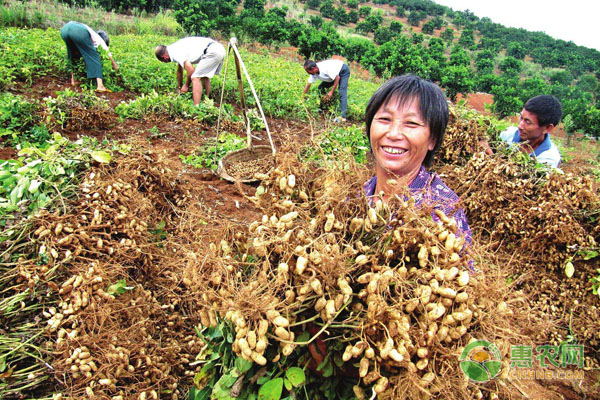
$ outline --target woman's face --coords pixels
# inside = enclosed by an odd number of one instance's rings
[[[370,142],[376,163],[376,172],[379,182],[385,182],[381,179],[399,178],[409,184],[416,177],[428,151],[433,150],[435,143],[431,140],[429,126],[422,118],[417,98],[408,101],[401,108],[397,98],[391,98],[387,103],[382,105],[374,116],[370,130]]]

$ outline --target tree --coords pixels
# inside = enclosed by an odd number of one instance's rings
[[[449,65],[456,66],[464,66],[469,68],[471,64],[471,60],[469,56],[465,50],[459,45],[454,45],[452,49],[449,62]]]
[[[250,15],[261,19],[264,14],[265,0],[244,0],[243,7],[245,12],[246,10],[246,15]]]
[[[348,0],[347,2],[347,6],[350,8],[355,9],[358,7],[359,1],[357,0]]]
[[[356,25],[355,30],[358,32],[366,33],[373,32],[380,26],[383,21],[383,17],[378,14],[370,14],[365,20],[360,22]]]
[[[445,68],[447,62],[445,54],[445,45],[444,41],[439,38],[430,38],[428,45],[428,55],[432,58],[430,74],[430,79],[434,81],[440,82],[441,80],[443,68]]]
[[[494,102],[492,108],[494,112],[500,119],[510,115],[513,115],[521,110],[523,103],[520,97],[521,91],[518,77],[508,77],[510,78],[500,77],[498,83],[492,87],[490,93],[494,95]]]
[[[564,70],[560,70],[552,73],[549,79],[552,84],[559,84],[565,86],[569,86],[573,80],[573,78],[569,71]]]
[[[361,21],[357,23],[354,29],[355,29],[355,32],[360,34],[367,35],[370,33],[370,25],[365,21]]]
[[[334,12],[333,20],[340,25],[346,25],[350,22],[349,21],[348,15],[344,7],[340,6],[341,7],[336,8]]]
[[[451,43],[453,41],[454,37],[454,29],[450,28],[446,28],[440,35],[440,38],[447,42],[447,43]]]
[[[334,18],[335,8],[332,0],[327,0],[322,3],[320,10],[322,16],[328,18]]]
[[[349,37],[344,43],[344,50],[343,54],[348,61],[356,61],[361,63],[364,56],[369,52],[376,52],[377,48],[375,44],[370,40],[366,38],[358,37]]]
[[[298,49],[300,54],[305,58],[325,59],[336,53],[340,53],[343,48],[341,39],[335,28],[329,23],[325,23],[320,31],[311,27],[303,30],[298,37]]]
[[[490,50],[483,50],[479,52],[478,52],[475,57],[475,60],[478,61],[485,59],[493,60],[495,63],[496,53]]]
[[[402,31],[402,25],[400,22],[396,21],[391,21],[390,24],[389,28],[392,32],[397,33],[401,33]]]
[[[426,34],[430,34],[429,35],[433,34],[434,30],[435,30],[435,26],[431,19],[430,20],[423,24],[422,29],[421,31]]]
[[[374,35],[374,42],[380,45],[393,39],[394,36],[390,29],[384,27],[380,27],[375,30]]]
[[[446,95],[455,103],[458,93],[466,94],[471,92],[474,86],[473,74],[468,67],[461,65],[449,65],[442,70],[441,84],[446,90]]]
[[[309,24],[315,28],[319,29],[323,25],[324,21],[322,17],[318,15],[312,15],[310,16],[309,17]]]
[[[516,42],[510,42],[507,46],[507,53],[506,51],[507,56],[510,56],[516,58],[514,59],[522,60],[525,58],[526,52],[524,48],[520,43]]]
[[[567,135],[567,146],[570,146],[573,134],[574,134],[573,127],[574,124],[572,116],[568,113],[566,116],[562,118],[563,127],[565,132]]]
[[[494,66],[495,64],[493,59],[486,58],[482,58],[475,61],[475,67],[479,74],[488,74],[493,73]]]
[[[361,6],[359,9],[359,16],[363,18],[365,18],[371,14],[371,7],[367,6]]]
[[[423,43],[425,36],[421,33],[414,32],[411,36],[411,39],[412,43],[418,45]]]
[[[590,133],[596,137],[596,138],[600,137],[600,110],[592,105],[590,105],[585,112],[585,117],[588,122],[588,126],[586,128],[586,132]]]
[[[580,77],[576,84],[582,91],[592,93],[598,99],[598,92],[600,88],[600,84],[595,76],[591,74],[587,74]]]
[[[407,22],[411,25],[417,27],[419,26],[420,22],[420,21],[424,19],[424,15],[419,11],[410,11],[412,12],[408,15]]]
[[[520,98],[523,104],[529,99],[535,96],[545,94],[550,94],[550,88],[544,80],[538,76],[534,77],[528,78],[521,82],[520,86],[521,90]]]
[[[499,53],[502,47],[502,42],[498,39],[490,38],[492,37],[483,36],[480,40],[477,46],[477,47],[483,51],[485,50],[490,51],[494,53]]]
[[[294,19],[287,21],[288,37],[288,42],[291,46],[298,47],[299,45],[298,39],[301,33],[306,29],[306,25],[301,23]]]
[[[308,8],[313,9],[315,10],[320,9],[321,4],[321,0],[308,0],[306,4],[307,4]]]
[[[458,41],[458,44],[467,49],[475,48],[474,47],[475,45],[473,29],[469,28],[465,28],[462,32],[460,37]]]
[[[370,67],[380,76],[384,73],[391,76],[400,75],[407,73],[413,73],[425,78],[430,78],[430,68],[432,60],[428,53],[422,46],[411,43],[410,39],[405,36],[397,36],[394,40],[387,42],[380,46],[378,52],[375,57],[364,58],[363,65]]]
[[[261,43],[269,46],[275,42],[284,42],[288,40],[289,33],[287,28],[286,15],[286,11],[281,8],[274,7],[267,12],[267,14],[261,19],[260,19],[255,31],[253,31],[258,41]]]
[[[172,5],[175,18],[187,34],[193,35],[208,36],[213,30],[220,29],[226,29],[230,26],[235,26],[236,22],[235,11],[237,4],[237,0],[176,0]]]
[[[485,73],[487,74],[478,75],[476,79],[475,85],[475,89],[480,92],[490,93],[493,86],[498,84],[500,79],[498,76],[492,73]]]
[[[448,25],[447,24],[443,19],[438,16],[435,16],[431,21],[434,26],[435,29],[437,30],[441,29],[444,25]]]
[[[348,19],[350,23],[352,23],[356,24],[359,20],[359,16],[358,11],[353,9],[348,12]]]
[[[503,71],[505,75],[517,76],[521,72],[522,68],[522,61],[518,60],[513,57],[507,56],[503,60],[499,62],[498,68]]]

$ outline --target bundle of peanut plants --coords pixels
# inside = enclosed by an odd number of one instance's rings
[[[200,360],[205,366],[197,371],[193,398],[231,398],[243,391],[243,398],[255,398],[256,394],[276,399],[287,394],[304,398],[369,398],[374,393],[380,398],[416,398],[434,396],[468,398],[480,389],[467,387],[467,380],[457,367],[458,349],[480,334],[496,338],[493,328],[509,326],[520,318],[507,320],[505,316],[512,312],[503,300],[508,293],[502,281],[496,284],[483,273],[472,269],[471,256],[473,250],[458,233],[455,220],[430,206],[417,207],[408,195],[398,196],[384,203],[378,198],[366,199],[362,187],[365,176],[349,163],[333,163],[321,168],[298,162],[294,156],[280,155],[271,173],[256,175],[263,182],[255,195],[249,197],[263,213],[262,219],[250,223],[247,228],[230,226],[222,232],[220,243],[212,243],[196,261],[188,260],[183,280],[189,294],[187,299],[200,309],[199,333],[206,346]],[[308,378],[297,379],[297,368],[307,371]]]

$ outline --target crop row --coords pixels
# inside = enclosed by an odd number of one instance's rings
[[[35,29],[27,30],[9,28],[0,30],[0,48],[5,55],[0,61],[0,89],[7,89],[21,84],[32,85],[36,79],[45,76],[57,77],[67,76],[66,49],[58,30],[51,28],[44,30]],[[114,90],[126,90],[138,93],[163,92],[176,90],[175,64],[162,64],[154,57],[154,47],[159,44],[170,44],[178,38],[159,35],[116,35],[111,38],[111,51],[120,68],[116,72],[109,67],[108,60],[104,60],[105,64],[104,72],[106,84]],[[303,105],[300,96],[307,78],[300,62],[272,57],[267,53],[263,54],[252,53],[242,48],[240,52],[266,113],[270,115],[279,117],[283,116],[299,118],[306,118],[307,109],[314,113],[318,99],[318,92],[315,87],[306,98],[306,109]],[[351,77],[349,85],[349,118],[356,120],[361,119],[367,101],[376,88],[376,84]],[[227,71],[223,71],[221,75],[213,80],[213,97],[218,98],[225,77],[225,97],[228,102],[237,101],[238,95],[233,52],[230,52]],[[248,85],[245,84],[246,96],[250,105],[254,102]],[[84,78],[84,71],[81,67],[78,72],[80,78]]]

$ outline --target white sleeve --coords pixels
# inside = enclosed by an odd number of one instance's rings
[[[558,168],[560,163],[561,157],[560,153],[557,147],[553,143],[550,149],[541,153],[540,155],[536,157],[537,162],[546,164],[554,168]]]
[[[88,26],[86,25],[92,41],[95,47],[101,46],[108,54],[108,55],[112,57],[112,55],[108,47],[102,38],[92,29]]]
[[[512,126],[500,133],[500,137],[503,141],[508,143],[511,144],[513,143],[513,138],[517,128],[513,126]]]

